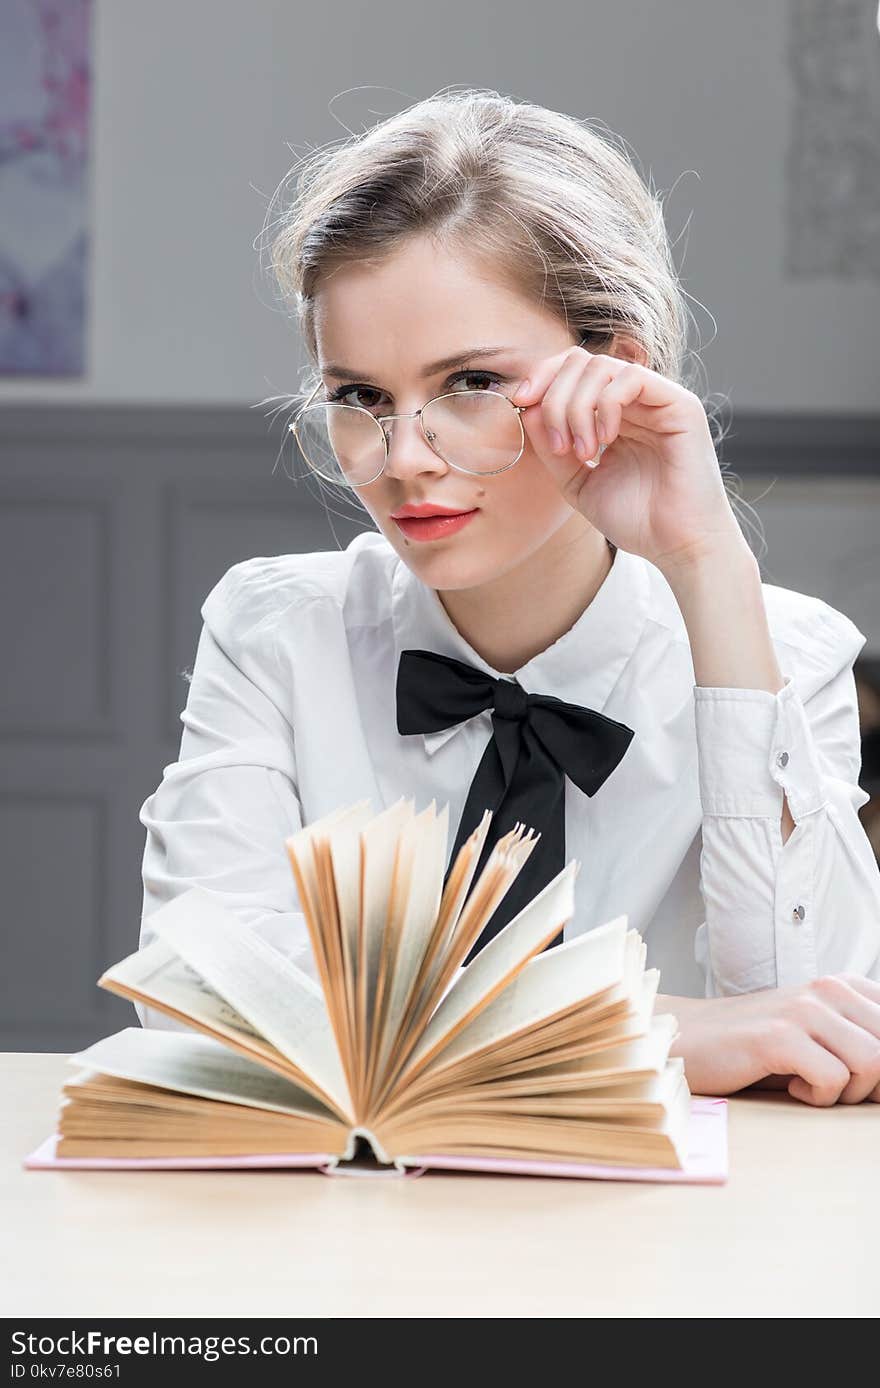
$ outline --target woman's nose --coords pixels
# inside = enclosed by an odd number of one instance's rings
[[[429,445],[424,435],[419,418],[412,416],[397,416],[385,426],[388,443],[388,453],[385,471],[391,475],[400,478],[425,471],[442,472],[448,470],[448,465]]]

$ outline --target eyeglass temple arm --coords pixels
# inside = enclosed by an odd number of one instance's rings
[[[293,430],[299,417],[303,412],[312,402],[315,396],[323,383],[318,381],[310,395],[298,411],[295,417],[288,425],[288,430]]]

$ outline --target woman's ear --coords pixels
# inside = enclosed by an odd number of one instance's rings
[[[648,356],[643,346],[632,338],[625,335],[619,334],[614,336],[611,344],[606,354],[646,367],[648,363]]]

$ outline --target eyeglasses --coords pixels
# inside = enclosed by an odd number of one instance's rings
[[[389,433],[384,426],[387,421],[403,418],[418,418],[425,441],[442,460],[458,471],[480,476],[493,475],[508,470],[520,459],[525,447],[525,434],[520,415],[526,407],[515,405],[508,397],[495,390],[471,390],[442,394],[409,414],[375,416],[365,408],[337,402],[312,402],[320,382],[289,427],[308,466],[322,478],[355,489],[376,480],[385,469],[389,452]]]

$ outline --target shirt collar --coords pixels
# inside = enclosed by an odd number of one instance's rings
[[[403,649],[425,649],[462,660],[497,678],[515,678],[528,693],[547,694],[601,711],[638,643],[648,614],[650,582],[645,559],[618,548],[608,574],[588,607],[566,632],[514,672],[496,671],[472,648],[452,622],[436,590],[422,582],[398,556],[392,576],[391,607],[395,649],[395,673]],[[420,734],[427,752],[432,754],[464,726],[463,722],[431,733]]]

